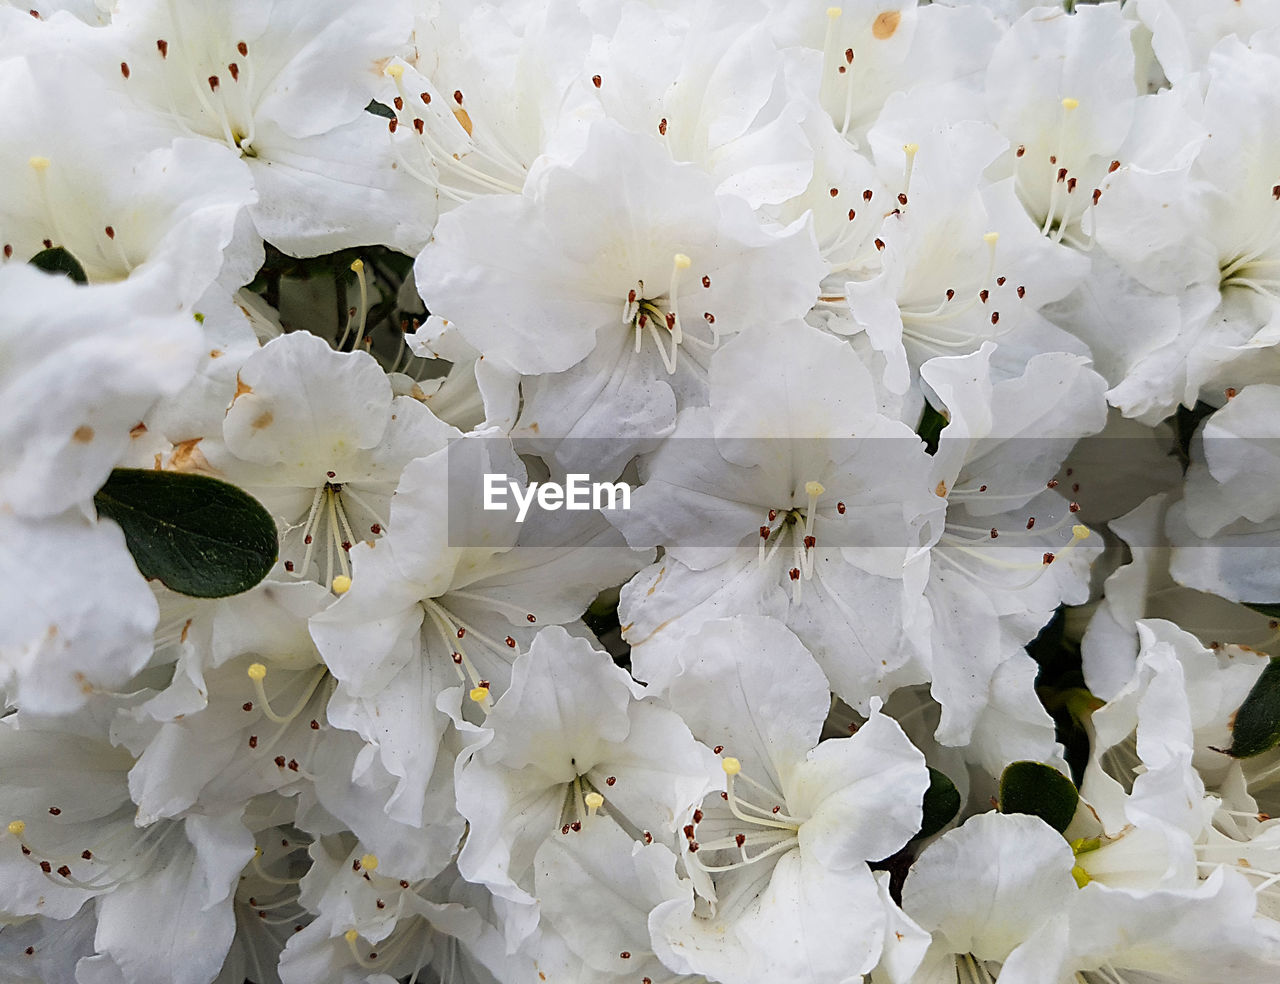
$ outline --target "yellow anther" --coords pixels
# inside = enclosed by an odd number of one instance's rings
[[[344,937],[347,943],[354,944],[360,935],[356,929],[352,928],[345,932]]]
[[[837,6],[827,7],[826,13],[827,17],[832,20],[838,19],[842,14],[842,8]]]
[[[604,803],[604,798],[599,792],[594,791],[587,793],[584,797],[584,803],[592,816]]]
[[[903,148],[904,153],[908,156],[913,156],[918,153],[919,149],[918,143],[911,142],[904,145]]]
[[[1101,839],[1096,837],[1091,838],[1079,838],[1070,842],[1071,849],[1076,856],[1094,851],[1099,849],[1101,845]]]
[[[25,823],[20,820],[10,821],[7,829],[10,834],[16,837],[21,836],[25,830]]]
[[[404,75],[404,66],[399,63],[392,63],[387,66],[384,73],[388,76],[398,80]]]
[[[733,776],[739,774],[741,770],[741,765],[738,759],[730,756],[722,759],[721,763],[723,771],[729,776]]]
[[[340,595],[345,594],[350,588],[352,584],[352,580],[349,576],[343,575],[338,575],[333,578],[331,585],[333,593]]]
[[[470,689],[469,696],[471,700],[477,703],[483,703],[489,696],[489,689],[486,687],[478,686]]]
[[[194,312],[193,317],[196,322],[200,324],[203,324],[205,320],[205,315],[201,312]]]
[[[42,156],[31,156],[29,159],[29,165],[38,172],[42,172],[50,166],[50,162],[49,158]]]
[[[820,482],[814,481],[810,481],[805,484],[805,491],[808,496],[815,498],[825,494],[825,488]]]
[[[1089,528],[1082,524],[1077,524],[1072,527],[1073,540],[1080,540],[1087,539],[1091,534]]]
[[[260,681],[264,679],[267,674],[267,669],[264,664],[258,663],[253,663],[247,669],[247,674],[251,680]]]
[[[1079,104],[1078,99],[1067,97],[1062,99],[1061,103],[1064,110],[1070,111],[1078,108]]]
[[[676,253],[673,258],[674,265],[677,269],[684,270],[689,269],[692,264],[691,260],[686,254],[680,253]]]
[[[350,268],[354,273],[361,274],[364,269],[364,265],[361,259],[356,259],[351,263]]]
[[[1077,865],[1071,869],[1071,874],[1076,883],[1078,888],[1083,888],[1093,880],[1090,876],[1081,866]]]
[[[376,855],[367,853],[361,856],[360,861],[361,867],[366,870],[371,871],[376,870],[379,864],[379,860]]]
[[[999,233],[995,231],[990,231],[992,232],[985,233],[983,237],[985,243],[989,245],[993,245],[999,240]]]

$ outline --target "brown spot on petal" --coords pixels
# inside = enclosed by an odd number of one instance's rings
[[[468,113],[464,108],[458,107],[452,113],[470,138],[473,132],[473,125]]]
[[[901,13],[897,11],[883,11],[874,21],[872,27],[873,36],[877,39],[882,40],[888,39],[894,35],[901,21]]]
[[[255,430],[260,430],[269,426],[273,421],[274,417],[272,411],[266,411],[260,415],[252,422],[251,427]]]
[[[240,396],[253,393],[252,387],[244,383],[237,373],[236,382],[237,386],[231,402],[233,404]]]
[[[78,443],[85,444],[90,443],[94,437],[94,430],[90,427],[86,425],[81,425],[72,433],[72,439]]]

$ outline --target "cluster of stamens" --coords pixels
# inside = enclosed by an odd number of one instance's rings
[[[687,342],[709,351],[715,350],[719,346],[720,332],[712,312],[704,312],[703,319],[710,333],[710,339],[703,339],[687,332],[679,308],[679,293],[683,273],[691,268],[692,260],[682,252],[673,255],[671,276],[665,295],[647,296],[644,280],[637,281],[636,287],[629,290],[623,305],[621,322],[634,332],[634,352],[641,353],[646,333],[653,342],[669,375],[676,372],[679,346]],[[711,285],[710,275],[702,275],[701,287],[709,289]],[[665,329],[667,335],[665,340],[660,329]]]
[[[807,502],[803,508],[793,508],[784,510],[770,509],[767,514],[767,522],[759,527],[758,563],[763,566],[771,562],[781,547],[786,531],[790,530],[792,546],[792,565],[787,572],[792,588],[794,602],[798,604],[801,600],[802,582],[811,579],[814,573],[815,551],[817,544],[816,524],[818,500],[827,491],[819,481],[808,481],[804,486]],[[836,507],[837,515],[844,515],[847,507],[840,501]]]
[[[785,852],[796,846],[802,821],[785,813],[781,796],[742,771],[741,763],[737,758],[726,756],[720,761],[726,777],[726,789],[721,795],[733,817],[749,830],[699,840],[698,828],[707,818],[701,809],[695,810],[689,823],[683,828],[689,860],[702,870],[711,874],[739,869]],[[743,796],[742,783],[751,788],[749,795],[753,797],[763,795],[766,807]],[[714,861],[707,860],[709,852],[726,852]]]

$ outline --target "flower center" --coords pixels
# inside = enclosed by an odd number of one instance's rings
[[[679,293],[684,273],[692,267],[692,260],[682,252],[673,255],[671,275],[666,293],[659,295],[647,295],[644,280],[638,280],[635,288],[629,290],[624,302],[621,321],[634,332],[634,352],[640,354],[646,335],[652,340],[668,374],[675,374],[679,347],[687,342],[709,351],[718,348],[720,336],[714,317],[710,312],[703,314],[710,333],[710,340],[703,339],[687,333],[679,308]],[[704,287],[710,287],[710,277],[705,275],[700,279]]]
[[[690,863],[711,874],[740,869],[786,852],[798,845],[798,832],[803,821],[789,815],[782,809],[786,799],[774,790],[744,773],[737,758],[725,756],[721,763],[726,776],[726,791],[722,794],[736,823],[726,824],[723,816],[710,817],[695,809],[691,823],[683,827]],[[716,829],[715,835],[699,839],[698,828],[710,821]],[[760,805],[760,797],[768,805]]]

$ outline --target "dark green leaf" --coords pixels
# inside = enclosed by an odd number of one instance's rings
[[[373,115],[377,115],[389,119],[395,118],[395,113],[391,108],[373,99],[366,107],[364,111]]]
[[[1267,665],[1240,707],[1235,714],[1232,726],[1232,747],[1225,753],[1237,758],[1245,758],[1258,755],[1275,747],[1280,743],[1280,661],[1272,659]]]
[[[87,284],[87,276],[82,266],[76,258],[64,248],[59,246],[46,249],[38,253],[30,259],[29,264],[50,273],[64,274],[78,284]]]
[[[205,598],[224,597],[246,591],[261,581],[274,565],[278,549],[276,526],[269,513],[254,498],[233,485],[205,476],[139,469],[115,469],[94,500],[100,515],[113,519],[122,527],[130,552],[143,576],[159,580],[178,593]]]
[[[943,773],[929,766],[930,784],[924,795],[923,805],[922,827],[915,837],[922,838],[931,836],[939,831],[957,815],[961,806],[961,798],[952,781]]]
[[[1019,761],[1006,767],[1000,779],[999,800],[1000,812],[1008,814],[1027,814],[1038,817],[1060,832],[1065,831],[1075,814],[1079,799],[1078,792],[1073,782],[1051,767],[1033,761]]]
[[[925,441],[927,452],[931,455],[936,453],[940,438],[941,431],[948,425],[948,419],[941,413],[926,402],[916,433]]]
[[[1280,619],[1280,604],[1267,604],[1245,603],[1245,606],[1269,618]]]

